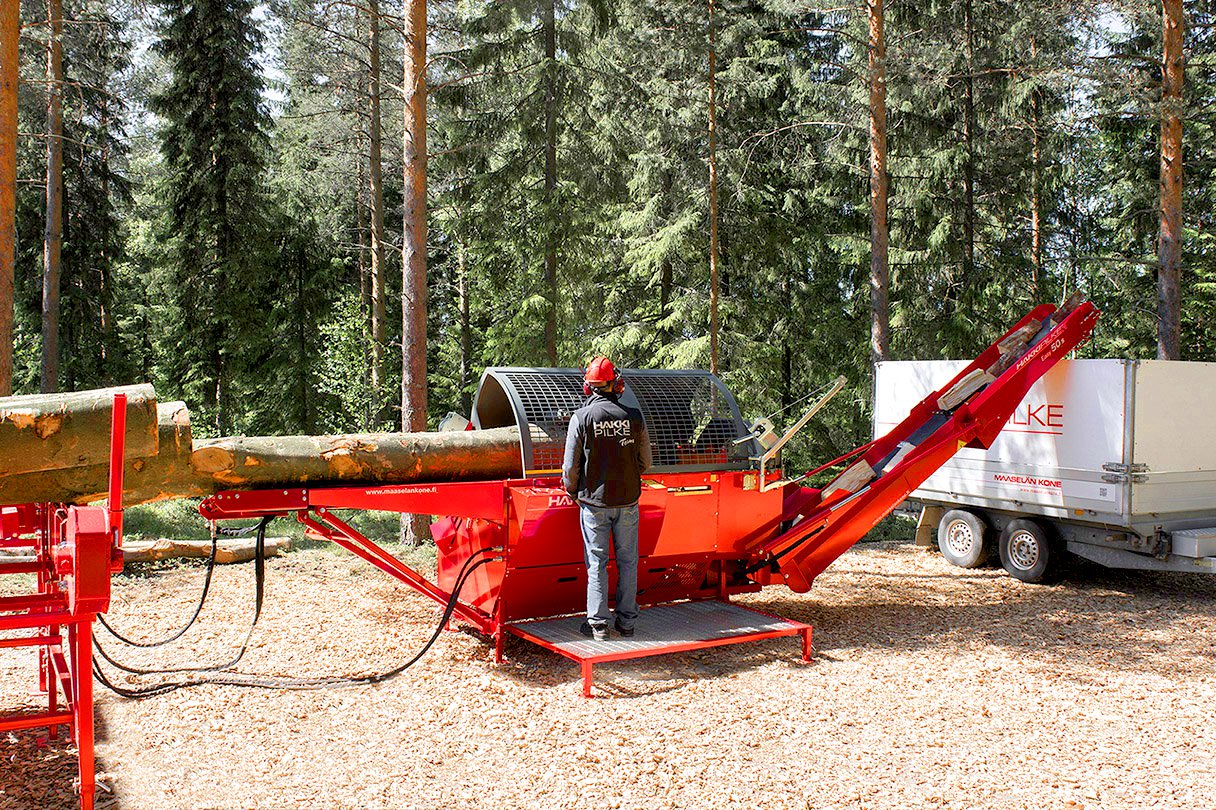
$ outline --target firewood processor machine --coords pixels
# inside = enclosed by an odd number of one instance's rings
[[[310,537],[334,542],[445,607],[445,615],[490,637],[501,662],[508,633],[580,663],[584,696],[590,697],[594,664],[783,636],[800,637],[804,662],[811,657],[811,626],[733,604],[730,597],[780,583],[799,593],[963,446],[988,447],[1036,380],[1089,336],[1100,313],[1076,295],[1062,306],[1037,306],[937,392],[923,399],[892,431],[802,475],[786,476],[780,468],[780,449],[844,383],[838,379],[784,436],[763,419],[749,426],[723,382],[706,371],[623,370],[626,386],[622,401],[641,410],[652,442],[654,465],[645,475],[640,503],[639,601],[644,606],[635,637],[595,643],[579,634],[587,580],[576,506],[561,487],[560,466],[569,415],[584,402],[581,373],[576,369],[490,368],[481,378],[470,429],[519,426],[522,478],[366,486],[320,486],[221,492],[204,500],[198,510],[209,521],[294,516]],[[0,729],[70,726],[80,749],[81,806],[93,805],[90,622],[108,609],[110,573],[121,568],[121,503],[113,496],[108,509],[43,505],[4,507],[0,546],[32,546],[35,560],[21,569],[37,574],[35,595],[0,599],[0,630],[29,628],[34,636],[0,640],[0,647],[37,645],[42,649],[39,686],[48,694],[49,713],[0,720]],[[338,516],[341,510],[370,510],[440,516],[430,527],[438,548],[437,581],[431,581]],[[806,479],[847,462],[849,466],[822,489],[804,486]],[[116,424],[112,468],[122,470],[121,426]],[[57,710],[57,680],[63,686],[69,709]],[[67,628],[70,643],[64,648],[59,628]],[[120,477],[110,491],[122,493]]]

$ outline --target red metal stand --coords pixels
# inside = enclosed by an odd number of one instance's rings
[[[47,694],[46,712],[0,715],[0,731],[47,727],[50,738],[56,738],[60,725],[68,728],[78,749],[79,798],[81,810],[92,810],[95,794],[94,729],[92,663],[92,624],[97,614],[109,609],[111,574],[122,568],[121,543],[122,513],[121,502],[126,396],[116,395],[112,427],[109,507],[69,507],[53,504],[29,504],[0,508],[0,547],[29,548],[33,560],[0,565],[0,576],[36,574],[33,593],[0,598],[0,631],[24,633],[0,639],[0,648],[36,647],[39,651],[39,689]]]
[[[635,637],[626,638],[616,637],[607,642],[594,642],[581,635],[579,629],[583,616],[519,622],[507,625],[507,631],[576,662],[580,665],[583,697],[592,697],[593,668],[597,664],[635,659],[792,636],[801,636],[802,663],[811,662],[813,626],[719,600],[707,600],[662,605],[642,610]]]

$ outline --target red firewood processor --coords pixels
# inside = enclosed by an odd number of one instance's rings
[[[655,464],[646,474],[641,498],[638,587],[642,611],[635,636],[596,643],[579,634],[587,580],[576,506],[561,486],[559,470],[567,422],[584,400],[582,374],[577,369],[489,368],[480,381],[469,430],[519,427],[521,476],[502,480],[299,487],[220,492],[202,501],[199,513],[212,522],[256,518],[260,549],[269,520],[293,516],[310,537],[334,542],[444,606],[440,628],[454,620],[471,625],[490,638],[501,661],[507,633],[542,646],[580,663],[584,695],[591,696],[593,664],[782,636],[800,637],[804,661],[811,657],[811,626],[733,604],[730,597],[780,583],[799,593],[963,446],[988,447],[1036,380],[1088,337],[1100,313],[1074,294],[1063,306],[1041,305],[1030,312],[941,389],[925,398],[891,432],[809,472],[790,477],[781,470],[780,450],[845,383],[840,377],[783,436],[767,420],[745,423],[732,395],[718,378],[705,371],[624,370],[622,402],[643,412]],[[121,514],[113,498],[110,509],[40,505],[4,508],[0,544],[33,546],[35,560],[21,570],[37,571],[36,595],[0,599],[0,629],[30,628],[35,636],[0,640],[0,646],[37,645],[43,649],[40,685],[49,695],[50,713],[0,721],[0,729],[70,725],[81,749],[81,807],[92,805],[91,651],[87,641],[92,618],[108,609],[110,575],[121,540]],[[333,513],[347,508],[442,516],[431,528],[438,550],[437,581],[429,580]],[[376,682],[400,673],[421,654],[392,671],[369,677],[273,681],[224,672],[136,689],[114,688],[121,694],[141,697],[203,682],[313,688]],[[802,485],[807,479],[848,461],[848,466],[821,490]],[[56,710],[57,681],[61,680],[70,708]],[[103,537],[105,548],[93,552],[90,538]],[[111,462],[121,469],[121,441]],[[262,558],[257,561],[260,606]],[[62,644],[63,626],[75,643]]]

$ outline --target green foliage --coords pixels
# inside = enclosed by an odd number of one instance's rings
[[[368,7],[306,0],[162,0],[149,21],[124,0],[74,0],[70,14],[97,24],[67,26],[65,68],[80,90],[66,96],[64,375],[75,386],[151,378],[166,396],[188,399],[200,432],[326,432],[396,428],[396,410],[371,413],[368,275]],[[625,366],[704,367],[709,363],[708,4],[657,0],[445,0],[431,4],[429,135],[429,379],[432,422],[450,410],[466,413],[485,365],[548,365],[545,323],[557,320],[557,363],[574,366],[603,351]],[[1144,0],[1085,6],[1059,0],[887,0],[892,355],[897,358],[969,357],[1030,306],[1080,287],[1105,313],[1086,355],[1149,357],[1154,352],[1160,96],[1160,9]],[[870,434],[868,35],[865,7],[764,0],[723,0],[715,5],[722,374],[749,414],[797,415],[798,401],[843,373],[849,385],[785,460],[807,466],[859,443]],[[1212,154],[1216,45],[1210,4],[1188,1],[1183,334],[1186,358],[1211,361],[1216,343],[1216,159]],[[385,394],[400,386],[401,100],[398,91],[403,43],[395,8],[381,9],[388,348]],[[42,192],[28,183],[18,196],[17,387],[37,384]],[[39,42],[23,42],[22,132],[45,127]],[[40,177],[44,143],[21,139],[21,177]],[[550,256],[557,267],[556,297],[545,275]],[[39,5],[26,0],[24,19],[37,19]],[[1041,256],[1034,253],[1035,209]]]

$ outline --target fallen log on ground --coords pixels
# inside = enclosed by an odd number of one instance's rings
[[[124,563],[143,562],[180,558],[209,558],[211,549],[211,542],[168,539],[163,538],[153,541],[129,541],[123,545]],[[216,559],[217,564],[228,564],[246,562],[254,558],[257,541],[253,538],[234,539],[221,539],[217,540]],[[292,543],[290,537],[267,537],[265,541],[265,556],[272,557],[291,549]]]
[[[190,459],[198,481],[214,490],[345,483],[394,484],[517,477],[521,474],[520,437],[517,427],[469,431],[337,435],[332,436],[232,437],[200,441]]]
[[[158,428],[158,453],[144,457],[128,457],[124,465],[124,504],[129,505],[183,497],[198,497],[215,491],[198,480],[190,465],[192,446],[191,424],[188,409],[182,401],[157,404]],[[109,467],[108,462],[57,470],[0,475],[0,503],[7,504],[44,502],[55,503],[84,504],[107,498]]]
[[[128,458],[148,457],[157,454],[158,442],[156,397],[152,386],[145,384],[69,393],[28,395],[0,398],[0,470],[13,474],[65,469],[107,463],[109,456],[113,396],[121,392],[127,396],[126,454]]]

